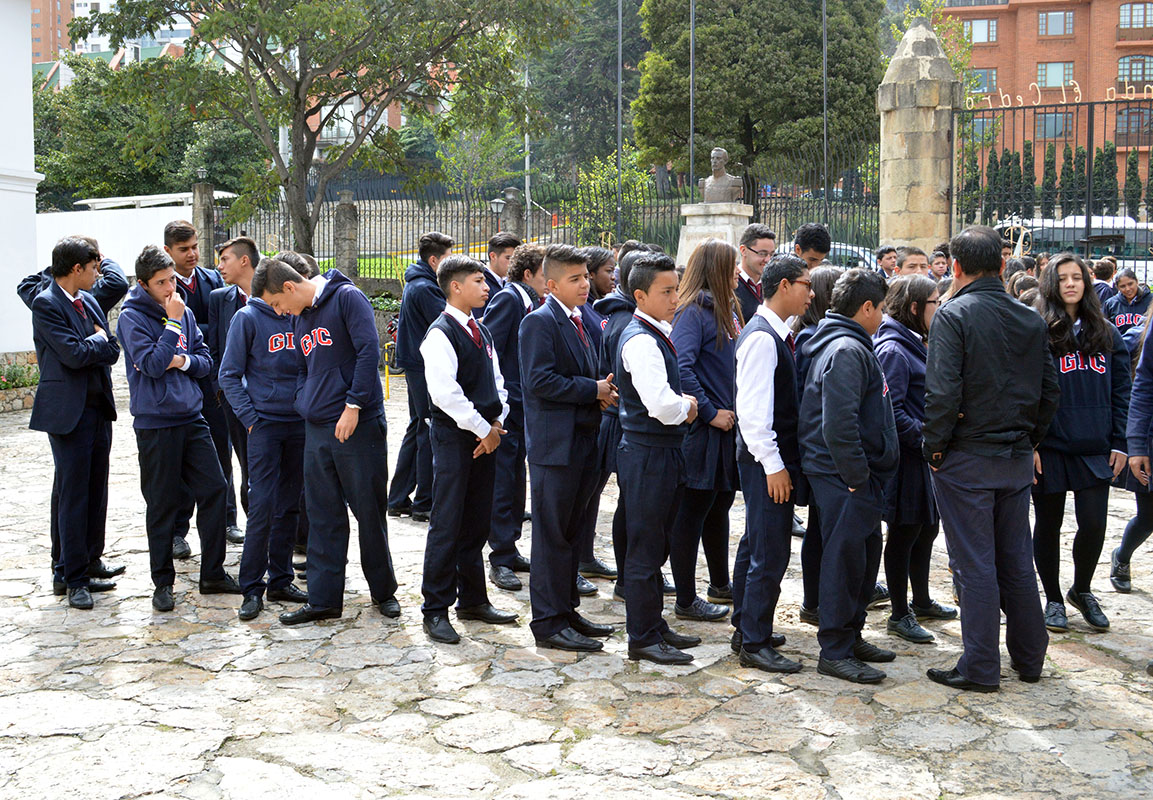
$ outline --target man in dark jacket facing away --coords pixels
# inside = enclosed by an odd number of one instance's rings
[[[1050,358],[1046,325],[1036,313],[1007,295],[998,277],[1002,264],[1000,239],[993,229],[977,226],[964,230],[951,241],[954,297],[934,317],[928,349],[923,453],[933,470],[932,482],[942,521],[960,601],[964,652],[953,670],[929,669],[930,679],[951,687],[980,691],[996,691],[1000,678],[999,632],[1001,608],[1006,614],[1006,642],[1013,667],[1026,682],[1038,680],[1048,642],[1033,565],[1028,510],[1033,474],[1032,450],[1043,438],[1055,412],[1059,393],[1055,366]]]
[[[834,286],[830,310],[804,349],[810,361],[799,416],[799,433],[803,469],[820,508],[823,546],[819,595],[819,673],[858,683],[877,683],[886,677],[885,673],[863,662],[893,661],[895,654],[865,641],[861,635],[868,603],[873,595],[882,552],[881,520],[885,504],[884,488],[897,469],[899,456],[898,440],[889,391],[871,341],[883,318],[881,308],[886,292],[885,280],[876,272],[853,268],[840,277]]]

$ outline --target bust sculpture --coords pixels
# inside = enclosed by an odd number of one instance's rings
[[[711,175],[698,181],[703,203],[728,203],[739,202],[743,197],[744,186],[741,178],[727,173],[726,168],[729,157],[727,151],[723,148],[717,147],[710,152]]]

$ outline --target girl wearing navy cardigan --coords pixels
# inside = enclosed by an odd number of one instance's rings
[[[930,561],[934,541],[939,531],[939,517],[931,488],[929,468],[922,455],[922,428],[925,404],[926,345],[930,327],[939,302],[936,282],[924,276],[899,277],[891,282],[885,302],[886,315],[874,339],[876,356],[882,367],[890,393],[900,446],[900,463],[894,483],[889,487],[885,520],[888,525],[888,536],[884,552],[884,567],[891,598],[891,613],[887,625],[888,632],[913,643],[929,643],[935,637],[918,623],[923,619],[955,619],[957,610],[941,605],[930,597],[928,584]],[[907,586],[912,583],[912,610],[908,603]]]
[[[1035,475],[1033,493],[1035,511],[1034,556],[1037,570],[1046,594],[1045,623],[1049,631],[1064,632],[1069,628],[1059,580],[1060,536],[1067,492],[1073,492],[1078,530],[1073,543],[1074,583],[1064,598],[1083,615],[1086,622],[1095,630],[1108,630],[1109,622],[1091,591],[1091,580],[1104,543],[1110,483],[1126,466],[1126,425],[1130,394],[1129,358],[1120,333],[1104,316],[1087,267],[1078,256],[1064,252],[1054,258],[1040,279],[1041,314],[1048,326],[1050,348],[1059,372],[1060,398],[1056,415],[1047,433],[1034,453]]]
[[[680,302],[674,320],[671,338],[676,350],[683,391],[697,398],[698,415],[685,436],[683,447],[686,469],[686,483],[671,535],[670,562],[676,593],[675,615],[682,619],[714,621],[725,618],[732,598],[728,567],[729,513],[737,489],[735,409],[735,340],[743,323],[735,297],[737,252],[729,243],[710,238],[697,247],[690,257],[680,284]],[[699,545],[703,542],[710,578],[707,601],[697,595],[695,577]]]

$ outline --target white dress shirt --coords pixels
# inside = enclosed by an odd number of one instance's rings
[[[666,425],[675,426],[685,421],[691,409],[691,401],[674,391],[670,385],[663,354],[653,337],[645,335],[631,336],[621,349],[621,365],[632,377],[632,383],[646,409],[653,418]],[[633,314],[661,331],[667,338],[671,335],[672,325],[658,320],[637,309]]]
[[[767,476],[786,468],[779,452],[776,434],[773,428],[775,399],[775,373],[778,363],[776,342],[770,334],[763,332],[752,332],[736,353],[736,413],[740,434],[751,455],[762,467]],[[767,320],[776,334],[784,341],[792,333],[786,322],[765,305],[760,305],[756,313]]]
[[[490,277],[496,282],[498,286],[502,287],[506,285],[506,279],[501,277],[495,273],[492,269],[485,265],[484,270],[486,274]]]
[[[487,436],[491,429],[491,420],[486,420],[467,397],[457,380],[459,361],[455,350],[444,332],[435,327],[430,327],[419,349],[424,360],[427,388],[431,401],[454,421],[461,429],[471,431],[480,438]],[[491,363],[498,396],[503,406],[498,420],[503,423],[509,411],[508,397],[495,348],[486,348],[491,356]],[[471,316],[446,303],[445,313],[471,337],[468,326]]]
[[[533,302],[523,285],[515,282],[511,284],[521,298],[526,310],[532,310],[533,306]]]

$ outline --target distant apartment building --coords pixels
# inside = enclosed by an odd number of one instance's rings
[[[73,16],[71,0],[31,0],[31,54],[33,63],[55,59],[59,53],[70,49],[68,25]]]
[[[125,63],[140,61],[142,57],[142,51],[148,51],[152,48],[173,45],[181,46],[192,34],[191,26],[185,21],[177,18],[172,20],[172,24],[148,36],[123,43],[122,48],[123,52],[122,57]],[[119,52],[112,47],[111,38],[97,29],[93,34],[83,40],[72,43],[71,49],[77,53],[92,53]],[[76,0],[70,4],[73,10],[69,17],[84,17],[106,12],[115,7],[117,0]]]

